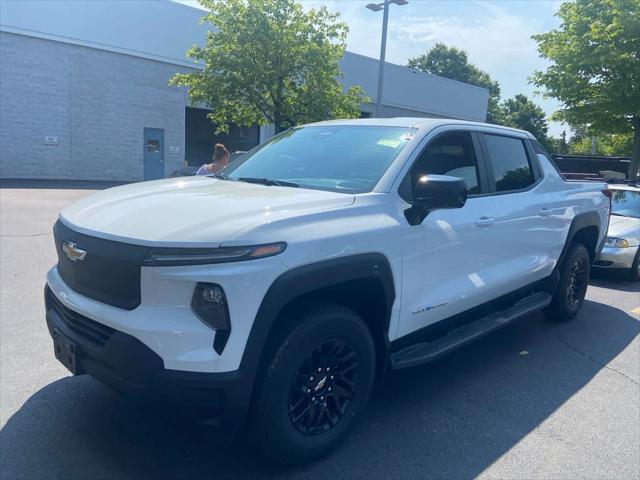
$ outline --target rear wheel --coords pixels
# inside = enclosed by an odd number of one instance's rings
[[[572,319],[579,311],[583,303],[587,290],[590,277],[590,266],[591,260],[588,252],[585,246],[580,243],[574,243],[567,254],[560,268],[560,275],[559,282],[551,303],[545,312],[552,320],[565,321]]]
[[[260,449],[273,460],[285,464],[299,464],[308,462],[327,454],[343,440],[366,405],[372,387],[375,370],[375,350],[370,331],[362,319],[352,311],[339,305],[322,305],[309,310],[294,318],[280,319],[290,326],[284,326],[273,340],[269,354],[269,364],[258,382],[253,417],[255,438]]]

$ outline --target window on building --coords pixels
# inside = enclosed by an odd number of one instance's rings
[[[412,182],[414,186],[419,178],[428,174],[448,175],[460,178],[465,181],[470,194],[480,193],[477,165],[477,160],[474,150],[472,140],[469,133],[458,132],[441,135],[429,144],[417,160],[412,170]]]
[[[531,185],[535,181],[524,143],[521,139],[497,135],[493,135],[485,134],[484,137],[493,170],[489,175],[493,174],[497,192],[501,192],[524,189]]]
[[[153,140],[149,139],[148,141],[147,139],[147,152],[155,153],[160,151],[160,142],[157,140]]]

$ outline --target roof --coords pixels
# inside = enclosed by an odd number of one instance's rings
[[[31,0],[27,1],[3,1],[0,10],[0,30],[77,45],[190,67],[198,67],[193,61],[185,56],[186,50],[194,45],[202,42],[206,36],[207,27],[198,23],[203,14],[202,10],[166,0],[158,0],[151,2],[144,0],[97,0],[85,1],[63,0]]]
[[[394,117],[390,118],[375,118],[330,120],[308,124],[313,126],[326,125],[360,125],[383,126],[396,127],[419,128],[433,128],[448,125],[462,125],[480,127],[485,127],[523,134],[530,136],[526,131],[504,126],[480,122],[441,118],[402,117]]]

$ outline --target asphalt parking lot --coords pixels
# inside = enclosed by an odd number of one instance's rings
[[[338,452],[314,465],[286,470],[269,464],[241,445],[228,447],[213,428],[188,422],[168,409],[137,407],[87,376],[71,377],[55,359],[44,319],[42,292],[46,272],[56,259],[50,230],[61,207],[91,191],[65,188],[0,188],[0,385],[0,479],[172,478],[369,478],[502,478],[507,479],[640,478],[640,284],[631,284],[617,274],[595,275],[582,311],[572,323],[554,325],[539,313],[435,363],[390,375],[375,393],[365,417]]]

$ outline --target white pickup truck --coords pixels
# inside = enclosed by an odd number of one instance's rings
[[[180,402],[215,419],[235,433],[245,430],[268,456],[282,463],[304,463],[327,453],[342,440],[362,413],[373,386],[387,369],[400,369],[428,362],[540,309],[559,322],[574,317],[584,301],[592,262],[605,242],[610,210],[610,195],[604,183],[565,181],[530,133],[486,124],[440,119],[395,118],[333,121],[293,128],[260,145],[216,175],[148,182],[114,188],[91,195],[64,209],[53,229],[59,262],[49,271],[45,290],[46,316],[57,358],[76,375],[86,373],[130,396]]]

